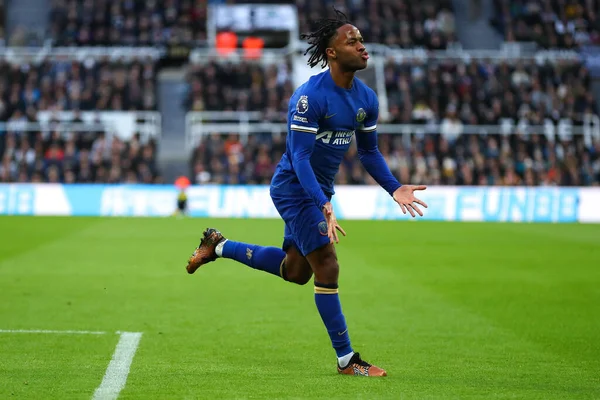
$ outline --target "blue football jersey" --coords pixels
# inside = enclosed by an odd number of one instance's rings
[[[344,155],[351,144],[354,135],[363,132],[375,132],[379,109],[378,100],[375,92],[355,76],[351,89],[344,89],[335,84],[328,70],[312,77],[297,89],[290,99],[288,109],[288,135],[286,141],[286,152],[277,166],[272,182],[272,187],[294,194],[302,193],[303,189],[294,170],[292,154],[294,150],[294,137],[299,132],[314,134],[316,143],[310,161],[315,176],[325,195],[331,197],[334,193],[334,180]]]

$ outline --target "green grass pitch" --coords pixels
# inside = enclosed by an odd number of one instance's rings
[[[219,260],[188,276],[185,265],[205,226],[215,226],[231,239],[280,246],[283,224],[276,220],[133,219],[0,217],[0,330],[24,329],[106,331],[105,335],[0,333],[0,399],[90,399],[100,384],[119,338],[117,331],[144,332],[119,399],[321,398],[410,399],[600,399],[600,225],[580,225],[349,221],[341,223],[348,234],[337,247],[341,267],[340,294],[353,345],[368,360],[388,370],[389,377],[377,379],[338,376],[335,369],[335,355],[314,304],[312,285],[298,286],[228,260]]]

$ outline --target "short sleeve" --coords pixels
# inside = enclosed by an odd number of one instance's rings
[[[319,128],[319,121],[322,116],[322,108],[318,96],[307,91],[294,96],[290,99],[290,107],[292,108],[288,125],[290,131],[295,131],[306,132],[316,134]]]
[[[369,103],[367,111],[367,115],[364,122],[362,126],[359,130],[363,132],[372,132],[376,130],[379,113],[379,103],[378,98],[376,94],[373,90],[370,90]]]

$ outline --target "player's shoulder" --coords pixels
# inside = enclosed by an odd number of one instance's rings
[[[297,88],[294,94],[297,96],[312,96],[316,99],[324,96],[324,92],[325,84],[325,73],[328,71],[325,71],[312,76],[310,78]]]
[[[290,110],[295,109],[299,112],[303,113],[308,111],[309,107],[315,110],[321,110],[322,105],[326,103],[323,82],[323,73],[312,76],[295,90],[289,101]],[[304,109],[304,112],[300,111]]]

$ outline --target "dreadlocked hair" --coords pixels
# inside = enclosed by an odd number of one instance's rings
[[[330,40],[335,36],[338,28],[348,23],[349,22],[345,14],[334,7],[335,18],[325,18],[319,19],[316,23],[318,28],[313,32],[302,34],[300,39],[307,40],[310,46],[308,48],[305,52],[304,55],[311,53],[307,63],[312,68],[321,62],[323,68],[328,64],[326,50],[328,48]]]

